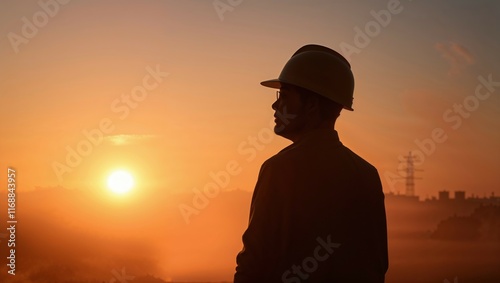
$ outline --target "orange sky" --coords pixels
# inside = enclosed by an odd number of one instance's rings
[[[463,104],[466,97],[474,95],[479,75],[499,82],[498,51],[499,40],[488,33],[492,26],[472,22],[478,18],[488,23],[496,21],[490,9],[473,4],[441,4],[437,6],[400,2],[387,24],[368,37],[359,34],[387,5],[357,2],[333,4],[324,0],[310,6],[300,2],[280,3],[245,3],[218,13],[212,4],[195,1],[170,2],[154,1],[141,3],[130,1],[100,3],[96,1],[74,2],[58,6],[57,13],[43,24],[43,18],[33,18],[43,8],[33,1],[2,3],[3,37],[0,48],[2,59],[1,79],[2,129],[1,150],[3,166],[13,166],[19,169],[21,190],[30,190],[37,186],[85,187],[103,182],[107,173],[117,167],[131,168],[141,186],[160,187],[175,191],[184,191],[206,183],[210,172],[222,170],[228,161],[237,160],[243,169],[227,187],[252,190],[259,166],[267,158],[289,143],[278,136],[261,147],[249,162],[238,150],[239,145],[269,126],[272,115],[273,90],[259,86],[261,80],[276,77],[289,56],[300,46],[311,42],[327,45],[344,53],[352,63],[356,81],[354,112],[342,114],[337,127],[343,142],[375,165],[381,173],[386,191],[404,191],[403,182],[391,183],[385,175],[396,174],[400,156],[419,148],[415,141],[430,138],[435,128],[442,128],[447,139],[433,150],[430,144],[419,174],[424,179],[417,183],[417,193],[422,196],[435,195],[438,190],[464,190],[481,194],[500,193],[500,180],[496,175],[500,166],[498,85],[487,99],[471,105],[466,118],[454,110],[453,104]],[[56,171],[54,163],[66,165],[67,147],[74,149],[86,138],[81,131],[96,129],[104,118],[112,128],[73,169]],[[148,74],[147,67],[167,73],[140,97],[136,93]],[[33,35],[22,17],[40,26]],[[112,144],[118,135],[125,144]],[[478,14],[464,14],[468,6]],[[471,21],[467,29],[462,29],[463,21]],[[448,109],[452,110],[444,121],[443,116]],[[440,11],[452,11],[444,16]],[[128,105],[123,95],[131,99]],[[134,92],[139,101],[130,95]],[[348,12],[357,17],[347,17]]]
[[[96,204],[105,213],[141,210],[141,200],[164,199],[174,194],[190,195],[215,181],[222,190],[252,191],[262,162],[290,143],[272,134],[274,90],[259,86],[260,81],[277,77],[286,61],[300,46],[311,43],[323,44],[343,53],[351,63],[355,79],[354,112],[342,112],[336,126],[343,143],[378,168],[386,192],[404,192],[404,182],[391,179],[398,177],[402,156],[413,150],[420,158],[416,192],[421,198],[436,196],[439,190],[466,190],[468,195],[500,195],[500,75],[499,2],[442,1],[438,3],[417,1],[218,1],[69,1],[43,0],[39,1],[3,1],[0,5],[0,63],[0,132],[0,162],[3,169],[10,167],[17,169],[18,192],[31,192],[36,189],[58,187],[89,193]],[[106,188],[106,178],[116,169],[125,169],[133,175],[136,185],[131,194],[123,198],[111,195]],[[170,264],[181,271],[184,258]],[[172,199],[168,204],[175,209],[183,201]],[[5,188],[7,173],[1,173],[0,184]],[[234,218],[238,234],[245,226]],[[73,212],[84,220],[85,209]],[[247,215],[248,206],[241,205],[241,215]],[[156,227],[159,217],[144,227]],[[188,226],[192,233],[200,226]],[[213,3],[227,3],[216,8]],[[200,220],[202,227],[210,225]],[[226,249],[237,250],[236,245]]]

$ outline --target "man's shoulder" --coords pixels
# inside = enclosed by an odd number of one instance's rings
[[[312,166],[317,165],[315,166],[327,165],[323,162],[326,162],[335,167],[340,166],[351,167],[352,169],[359,170],[377,172],[376,167],[371,163],[347,147],[340,143],[327,148],[323,147],[315,148],[292,144],[286,147],[266,160],[262,165],[266,167],[273,167],[277,166],[282,168],[287,167],[293,164],[302,163],[308,163]]]
[[[372,163],[366,160],[366,159],[350,149],[350,148],[343,146],[342,152],[344,156],[341,162],[347,165],[348,163],[351,171],[355,171],[363,175],[367,176],[371,176],[379,178],[378,170]]]
[[[292,159],[296,158],[297,155],[300,154],[300,150],[296,144],[292,144],[284,148],[269,158],[263,163],[268,164],[273,164],[286,162],[285,163],[292,161]]]
[[[375,170],[377,169],[368,161],[364,158],[357,154],[357,153],[346,147],[344,147],[346,151],[350,154],[353,160],[354,160],[361,165],[371,168]]]

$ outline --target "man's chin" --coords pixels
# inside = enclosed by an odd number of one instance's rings
[[[279,136],[286,138],[288,138],[287,131],[286,127],[284,125],[280,124],[277,123],[274,127],[274,133]]]
[[[280,125],[277,121],[273,129],[274,133],[278,135],[281,135],[282,131],[283,132],[285,127],[282,125]]]

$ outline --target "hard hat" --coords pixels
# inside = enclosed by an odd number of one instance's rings
[[[300,87],[316,93],[342,105],[344,109],[353,111],[352,107],[354,86],[354,79],[349,62],[341,55],[337,52],[329,48],[320,45],[310,44],[302,47],[295,52],[285,65],[278,78],[261,82],[263,86],[274,88],[280,88],[284,84],[288,84]]]

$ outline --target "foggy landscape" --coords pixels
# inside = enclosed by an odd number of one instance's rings
[[[341,143],[373,165],[380,176],[378,200],[384,192],[388,235],[389,267],[385,277],[386,283],[500,283],[500,52],[500,0],[454,0],[432,1],[390,0],[215,0],[211,1],[119,0],[21,0],[0,2],[0,252],[0,283],[112,283],[233,282],[237,255],[243,247],[242,236],[248,226],[251,201],[263,162],[292,144],[292,138],[277,134],[278,124],[294,115],[276,108],[284,105],[283,86],[267,88],[261,81],[277,78],[300,46],[325,46],[355,79],[340,81],[349,85],[350,96],[341,103],[326,95],[313,92],[313,96],[330,99],[342,109],[334,125]],[[371,213],[356,213],[366,207],[357,202],[341,202],[365,224]],[[356,226],[348,215],[321,214],[309,222],[331,217]],[[310,155],[320,156],[331,148],[328,144],[321,153],[313,146]],[[311,169],[319,164],[291,161]],[[370,237],[363,238],[363,250],[370,247]],[[309,189],[309,178],[302,187]]]
[[[60,188],[38,188],[36,191],[19,194],[19,203],[23,207],[19,211],[18,245],[16,282],[111,282],[116,274],[125,274],[133,282],[231,282],[235,264],[235,256],[241,248],[241,236],[246,226],[251,193],[240,190],[224,192],[210,201],[208,206],[198,215],[193,215],[189,224],[185,223],[178,204],[190,204],[194,195],[172,195],[167,193],[144,196],[128,203],[108,203],[87,192]],[[408,204],[404,196],[390,196],[386,201],[388,220],[390,264],[386,282],[441,282],[458,277],[460,282],[497,282],[500,277],[498,266],[500,259],[500,209],[496,198],[497,206],[485,205],[496,209],[489,213],[489,218],[480,220],[484,226],[491,222],[495,230],[476,229],[479,233],[477,238],[461,239],[460,235],[468,229],[467,225],[458,228],[447,238],[433,238],[439,223],[455,214],[453,204],[438,204],[432,209],[433,204],[420,203]],[[3,282],[9,278],[4,265],[0,274]],[[474,209],[469,209],[461,216],[470,216]],[[6,254],[6,245],[1,245],[1,253]],[[155,277],[164,281],[148,281]],[[0,209],[7,209],[4,204]]]

